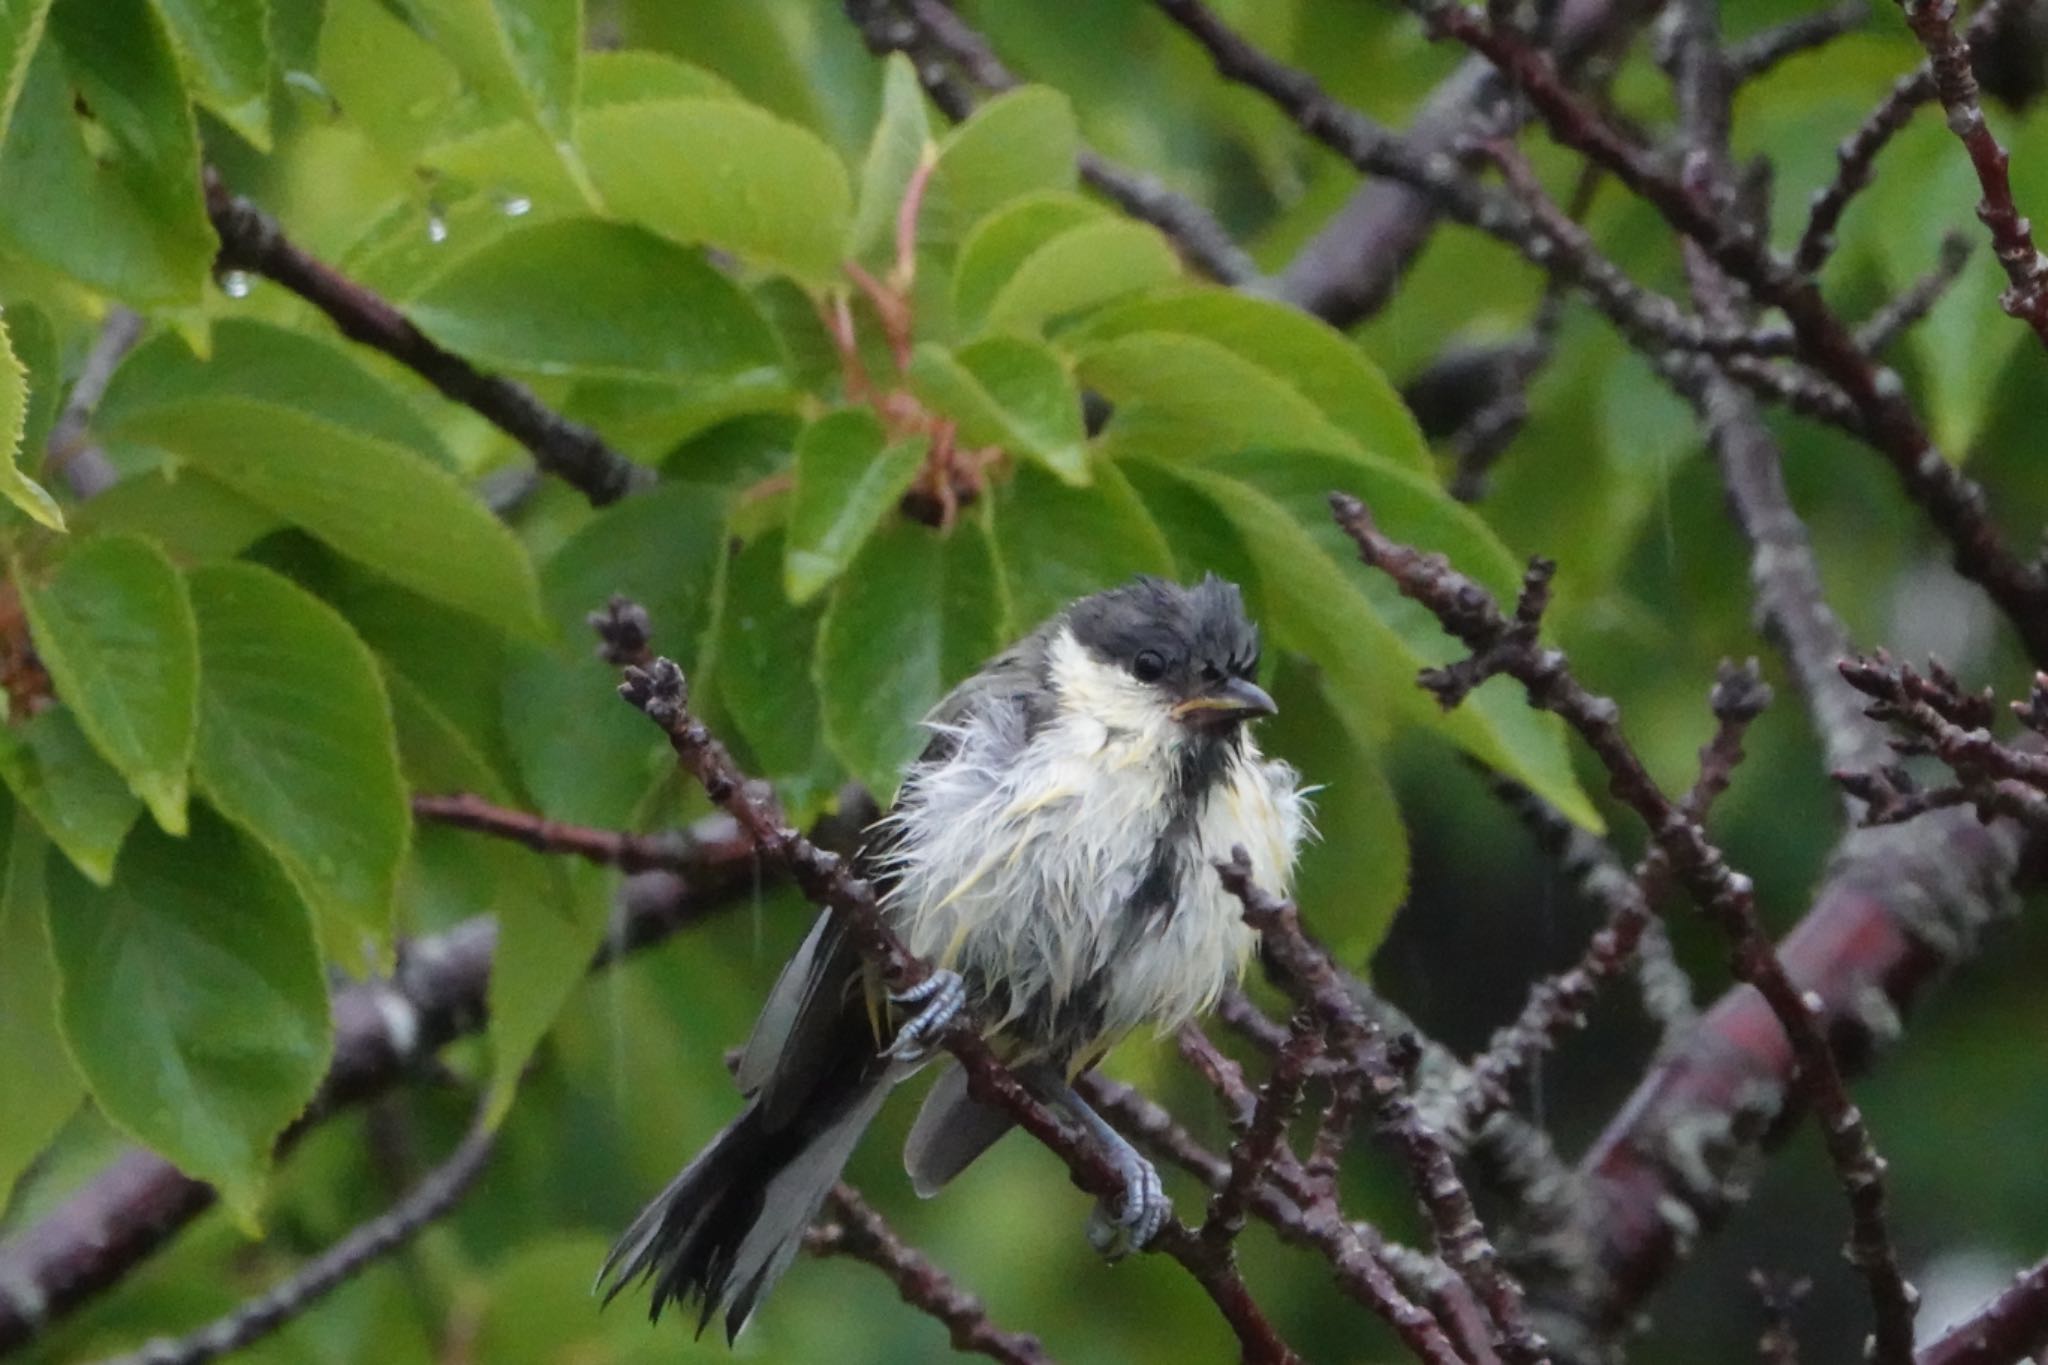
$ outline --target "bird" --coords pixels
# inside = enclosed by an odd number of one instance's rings
[[[735,1068],[745,1106],[622,1233],[597,1279],[606,1304],[630,1285],[650,1284],[650,1319],[696,1301],[698,1334],[722,1311],[727,1340],[735,1340],[789,1264],[861,1136],[893,1088],[940,1055],[939,1040],[963,1010],[1031,1093],[1099,1142],[1125,1181],[1121,1200],[1099,1202],[1088,1221],[1088,1240],[1111,1258],[1145,1246],[1171,1214],[1158,1171],[1084,1101],[1072,1083],[1123,1037],[1148,1026],[1164,1034],[1207,1011],[1248,966],[1256,938],[1214,867],[1243,848],[1259,884],[1285,892],[1312,813],[1292,767],[1262,754],[1248,725],[1278,709],[1256,680],[1261,642],[1237,585],[1211,575],[1190,586],[1149,575],[1072,601],[952,690],[923,719],[929,740],[858,855],[889,924],[934,971],[910,991],[886,993],[831,914],[821,915],[774,985]],[[969,1095],[965,1072],[947,1059],[906,1139],[905,1166],[919,1196],[934,1195],[1010,1129],[1010,1115]]]

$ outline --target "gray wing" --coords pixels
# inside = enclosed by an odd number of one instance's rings
[[[861,963],[857,952],[828,912],[820,915],[806,939],[783,969],[751,1033],[735,1075],[743,1093],[759,1098],[763,1118],[771,1130],[786,1124],[822,1080],[821,1072],[835,1060],[844,1030],[868,1027],[854,1008]],[[912,795],[920,770],[945,763],[958,745],[950,730],[977,715],[1005,730],[1005,737],[1021,745],[1044,716],[1039,680],[1047,630],[1043,628],[998,657],[953,690],[927,715],[925,723],[938,731],[907,774],[899,802]],[[863,849],[864,862],[886,865],[884,844]]]
[[[821,1072],[836,1059],[843,1030],[866,1026],[848,1018],[850,995],[860,967],[858,955],[829,912],[821,913],[805,940],[783,969],[753,1028],[735,1075],[742,1092],[758,1099],[764,1120],[771,1131],[787,1124],[822,1079]]]
[[[998,1140],[1014,1125],[1009,1113],[982,1104],[968,1095],[966,1072],[956,1064],[949,1064],[930,1090],[907,1139],[904,1160],[917,1195],[930,1198]]]

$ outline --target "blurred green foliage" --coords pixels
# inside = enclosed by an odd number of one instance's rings
[[[1323,789],[1301,896],[1315,927],[1449,1040],[1468,1046],[1511,1012],[1534,969],[1571,957],[1587,926],[1463,769],[1461,753],[1516,775],[1590,827],[1603,818],[1558,727],[1497,681],[1448,718],[1411,685],[1416,667],[1454,657],[1434,622],[1358,567],[1321,508],[1333,486],[1364,495],[1386,526],[1509,594],[1526,553],[1560,559],[1554,629],[1670,787],[1689,781],[1715,660],[1756,653],[1744,556],[1689,413],[1606,327],[1574,310],[1487,502],[1467,509],[1395,387],[1445,351],[1518,336],[1543,281],[1490,239],[1439,232],[1388,309],[1348,337],[1277,304],[1193,278],[1166,239],[1077,188],[1081,139],[1212,206],[1266,268],[1279,268],[1355,187],[1354,174],[1207,62],[1138,0],[962,5],[1029,85],[949,128],[902,59],[877,63],[827,0],[32,0],[0,9],[0,187],[0,268],[0,490],[11,585],[61,704],[0,731],[11,822],[0,936],[0,1233],[26,1226],[130,1139],[222,1184],[231,1206],[47,1340],[40,1358],[77,1359],[205,1321],[369,1216],[461,1133],[467,1101],[426,1087],[321,1126],[273,1175],[266,1150],[322,1074],[328,981],[388,963],[394,939],[488,911],[502,926],[489,1034],[449,1058],[493,1098],[504,1150],[460,1212],[246,1359],[541,1362],[722,1358],[727,1350],[592,1304],[585,1290],[606,1239],[734,1107],[722,1062],[809,915],[778,893],[585,984],[619,878],[407,819],[406,793],[467,790],[568,821],[655,830],[702,811],[644,721],[617,704],[582,618],[614,592],[641,600],[720,731],[807,818],[851,776],[886,798],[933,700],[1065,600],[1140,572],[1234,577],[1255,602],[1282,711],[1267,740]],[[1220,1359],[1214,1314],[1184,1274],[1147,1257],[1104,1272],[1085,1251],[1058,1166],[1029,1142],[1007,1143],[930,1207],[908,1200],[893,1158],[908,1116],[896,1107],[852,1169],[909,1236],[1063,1360]],[[2015,963],[1971,972],[1909,1055],[1868,1088],[1914,1259],[1958,1246],[2037,1256],[2048,1197],[2001,1162],[1948,1159],[1955,1113],[1986,1149],[2019,1152],[2039,1129],[2039,1024]],[[201,161],[451,350],[515,378],[661,476],[656,489],[599,509],[554,483],[495,517],[477,489],[526,453],[272,284],[213,270]],[[2020,661],[1869,454],[1805,424],[1773,418],[1836,605],[1859,641],[1942,655],[1971,681],[2015,685]],[[2037,434],[2048,361],[1994,305],[1998,271],[1985,249],[1896,357],[1946,450],[1976,463],[2020,527],[2048,515]],[[1869,31],[1793,61],[1741,92],[1737,152],[1773,163],[1777,237],[1794,233],[1834,146],[1918,53],[1883,5]],[[1794,917],[1840,826],[1814,743],[1789,700],[1762,722],[1717,820],[1780,924]],[[1218,5],[1246,33],[1376,116],[1402,123],[1452,64],[1397,7],[1335,0]],[[1973,228],[1969,172],[1936,119],[1922,118],[1848,217],[1827,286],[1856,315],[1928,269],[1944,231]],[[1736,1359],[1754,1328],[1742,1268],[1815,1270],[1812,1228],[1840,1222],[1810,1164],[1775,1179],[1674,1302],[1656,1359]],[[902,1360],[936,1355],[942,1338],[857,1265],[799,1267],[738,1353],[750,1359]],[[1391,1341],[1305,1261],[1251,1233],[1245,1268],[1284,1332],[1315,1359],[1391,1359]],[[121,481],[80,502],[42,458],[61,397],[115,303],[146,318],[90,429]],[[1584,1136],[1639,1071],[1642,1027],[1613,1006],[1538,1095],[1563,1135]],[[1680,262],[1662,223],[1613,185],[1587,218],[1600,244],[1648,283],[1677,288]],[[2023,204],[2048,205],[2048,114],[1995,110]],[[1142,1040],[1112,1063],[1221,1141],[1199,1087]],[[1615,80],[1622,111],[1650,125],[1669,115],[1662,77],[1638,54]],[[1361,1157],[1356,1205],[1405,1235],[1411,1216],[1396,1179]],[[1854,1282],[1825,1268],[1813,1340],[1851,1341]],[[1680,927],[1707,992],[1723,981],[1713,942]],[[1783,16],[1765,0],[1723,6],[1735,33]],[[922,196],[912,253],[897,250],[905,194]],[[1569,157],[1534,149],[1554,189],[1577,176]],[[1114,405],[1092,430],[1084,390]]]

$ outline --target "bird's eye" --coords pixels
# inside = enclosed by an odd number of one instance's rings
[[[1156,651],[1148,649],[1139,652],[1132,663],[1132,674],[1139,681],[1145,683],[1157,682],[1166,672],[1166,662],[1162,655]]]

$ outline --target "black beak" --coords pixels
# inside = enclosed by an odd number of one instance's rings
[[[1173,707],[1171,713],[1175,720],[1205,728],[1218,728],[1254,718],[1277,714],[1277,707],[1270,695],[1249,680],[1231,677],[1202,694],[1188,699]]]

